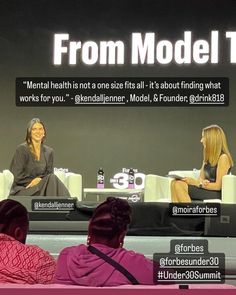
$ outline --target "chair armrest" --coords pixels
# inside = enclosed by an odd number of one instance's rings
[[[222,203],[236,203],[236,176],[234,175],[224,175],[222,179]]]
[[[197,179],[198,179],[198,178],[200,175],[200,170],[177,170],[175,171],[169,171],[168,174],[171,175],[171,174],[178,175],[182,177],[191,177]]]
[[[82,175],[74,173],[66,173],[66,181],[67,187],[70,193],[71,197],[77,197],[78,201],[81,201],[82,199]]]
[[[65,186],[66,184],[66,173],[65,172],[60,170],[56,170],[55,172],[54,170],[54,173],[60,180]]]
[[[163,201],[163,199],[167,201],[171,201],[171,188],[170,184],[173,179],[166,177],[161,176],[157,175],[149,174],[145,177],[144,197],[144,201],[147,202]]]
[[[5,199],[5,188],[4,190],[5,186],[4,181],[4,177],[3,173],[0,172],[0,201],[4,199]]]
[[[13,173],[9,170],[3,170],[4,180],[4,185],[5,197],[7,198],[9,196],[12,185],[14,181],[14,177]]]

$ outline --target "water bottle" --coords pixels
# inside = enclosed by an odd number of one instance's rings
[[[103,168],[100,167],[97,173],[97,188],[102,188],[100,189],[104,188],[104,173]]]
[[[195,168],[193,168],[193,178],[198,179],[199,175],[199,170]]]
[[[135,174],[133,168],[130,168],[128,174],[128,188],[130,189],[134,189],[135,187]]]

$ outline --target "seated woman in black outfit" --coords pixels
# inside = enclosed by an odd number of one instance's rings
[[[14,176],[14,181],[11,190],[10,195],[29,196],[70,196],[69,192],[62,182],[53,173],[53,149],[43,144],[46,134],[46,130],[42,121],[37,118],[33,118],[29,123],[27,128],[26,141],[18,146],[11,163],[10,170]]]
[[[182,180],[173,180],[171,186],[172,202],[191,202],[191,200],[217,199],[221,199],[222,178],[229,173],[233,165],[233,161],[229,151],[225,134],[221,127],[215,125],[211,125],[203,129],[202,134],[201,142],[203,145],[203,164],[201,169],[200,176],[198,180],[188,177],[187,177]]]

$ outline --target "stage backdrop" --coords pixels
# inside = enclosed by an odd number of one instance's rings
[[[96,172],[101,165],[106,174],[106,186],[110,187],[109,178],[123,168],[133,167],[146,174],[150,173],[164,175],[170,170],[200,168],[202,160],[202,146],[200,142],[202,128],[210,124],[219,124],[226,132],[232,156],[236,161],[236,118],[235,114],[236,104],[236,78],[235,71],[236,67],[231,50],[235,38],[226,38],[226,32],[236,31],[235,8],[235,1],[231,0],[206,2],[208,1],[166,1],[145,0],[140,3],[136,1],[110,0],[98,1],[94,0],[80,1],[70,0],[52,1],[40,0],[36,1],[20,0],[5,1],[1,0],[0,5],[0,164],[0,170],[9,168],[10,162],[17,145],[24,141],[27,122],[34,117],[38,117],[45,122],[47,130],[47,144],[55,149],[55,167],[60,168],[67,168],[71,171],[83,174],[83,187],[94,187],[96,183]],[[172,77],[206,77],[229,77],[229,106],[223,106],[123,106],[30,106],[16,106],[15,97],[16,91],[15,80],[22,77],[74,77],[78,78],[123,77],[153,78]],[[123,63],[119,64],[87,64],[80,54],[75,65],[69,65],[67,53],[63,53],[62,65],[54,65],[55,34],[69,34],[70,41],[81,42],[81,45],[89,40],[99,45],[101,41],[123,41],[125,53]],[[132,62],[132,33],[140,33],[143,41],[147,33],[154,33],[155,37],[154,63]],[[189,54],[185,63],[177,63],[174,58],[168,62],[169,46],[174,46],[177,40],[184,40],[184,32],[191,32],[190,52],[182,45],[182,55]],[[209,60],[199,64],[194,56],[193,43],[197,40],[206,40],[204,52],[209,45]],[[212,31],[218,31],[218,47],[212,43]],[[159,52],[155,46],[164,39],[169,42],[159,44]],[[164,50],[161,55],[165,62],[161,64],[160,47]],[[88,54],[87,59],[92,58],[92,51]],[[203,59],[204,53],[199,55]]]

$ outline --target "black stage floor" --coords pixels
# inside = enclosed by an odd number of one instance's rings
[[[198,207],[205,206],[217,208],[218,216],[210,215],[206,216],[202,215],[184,215],[175,216],[170,207],[176,205],[163,202],[130,202],[132,210],[132,220],[127,234],[132,236],[195,236],[236,237],[236,204],[212,204],[206,203],[176,204],[179,206],[194,206]],[[30,223],[30,232],[52,233],[65,232],[86,234],[88,226],[88,222],[92,215],[94,209],[98,206],[98,202],[78,201],[72,198],[66,199],[56,197],[52,198],[34,197],[19,197],[16,199],[24,204],[29,211]],[[40,201],[50,201],[55,202],[65,200],[74,203],[75,210],[67,211],[60,210],[50,211],[41,209],[34,211],[33,203]]]
[[[206,218],[203,216],[171,216],[168,203],[149,202],[147,203],[131,203],[132,211],[132,221],[129,227],[128,235],[152,236],[204,236]],[[83,202],[78,202],[77,207],[74,211],[62,212],[29,212],[31,224],[30,231],[61,231],[81,232],[86,233],[88,222],[94,210],[98,204],[97,203]],[[40,230],[40,223],[42,229]]]

